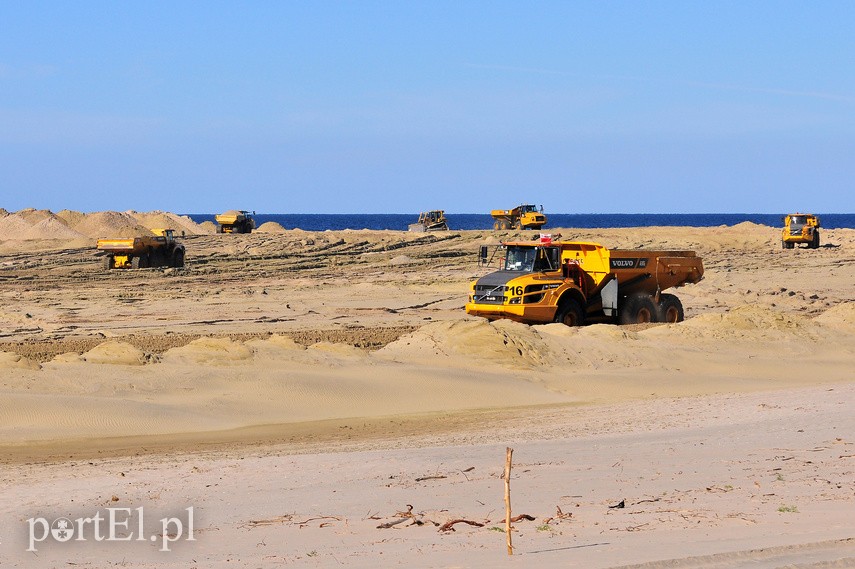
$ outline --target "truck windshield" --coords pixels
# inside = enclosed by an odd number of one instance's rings
[[[806,216],[791,216],[791,225],[805,225],[807,221]]]
[[[504,269],[510,271],[530,272],[539,271],[554,271],[559,269],[559,250],[555,247],[533,247],[509,246],[507,250]]]

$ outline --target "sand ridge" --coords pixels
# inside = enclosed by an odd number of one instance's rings
[[[25,240],[70,241],[114,237],[131,237],[151,234],[152,229],[172,228],[178,232],[192,235],[213,233],[212,228],[193,222],[189,217],[161,211],[147,212],[128,211],[124,212],[107,211],[88,213],[65,210],[55,213],[48,210],[26,209],[11,213],[4,210],[0,215],[0,240],[20,241]]]

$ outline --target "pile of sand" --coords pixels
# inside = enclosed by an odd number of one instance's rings
[[[35,239],[43,239],[48,238],[53,239],[72,240],[86,238],[86,235],[71,228],[60,219],[54,216],[45,218],[31,226],[25,229],[18,234],[18,239],[28,240]]]
[[[459,360],[461,366],[481,366],[485,360],[504,367],[517,368],[529,368],[546,364],[554,359],[550,347],[533,327],[506,320],[499,320],[493,323],[480,319],[476,320],[436,322],[429,324],[384,347],[375,354],[379,357],[407,363],[422,360],[434,360],[439,357]]]
[[[747,304],[736,308],[724,313],[705,313],[690,319],[681,324],[685,328],[700,331],[705,335],[719,337],[737,337],[744,338],[776,336],[808,336],[815,327],[815,323],[808,317],[776,311],[769,307],[756,304]]]
[[[264,223],[257,228],[256,231],[261,233],[280,234],[288,232],[282,225],[276,222],[269,221]]]
[[[149,229],[165,229],[170,228],[175,229],[179,235],[182,231],[186,234],[202,234],[207,233],[201,225],[194,222],[187,216],[182,216],[168,212],[157,211],[142,213],[128,210],[127,214],[136,219],[137,223]]]
[[[815,320],[822,325],[855,332],[855,302],[845,302],[829,309],[822,314],[816,317]]]
[[[41,365],[15,353],[0,351],[0,370],[7,369],[16,369],[41,370]]]
[[[56,214],[48,210],[25,209],[11,214],[4,209],[0,215],[0,235],[3,240],[56,240],[71,241],[81,239],[93,239],[109,237],[129,237],[151,235],[153,229],[173,228],[180,234],[213,234],[217,227],[208,221],[208,225],[195,224],[189,217],[158,211],[141,213],[133,211],[121,212],[109,211],[84,213],[68,210],[63,210]]]
[[[184,346],[167,350],[161,358],[164,363],[203,365],[215,365],[226,366],[243,364],[253,356],[252,350],[243,343],[224,338],[212,338],[204,337],[193,341]]]
[[[146,360],[145,354],[140,350],[134,346],[128,343],[119,341],[107,341],[84,353],[80,358],[87,363],[99,364],[128,365],[143,365]]]

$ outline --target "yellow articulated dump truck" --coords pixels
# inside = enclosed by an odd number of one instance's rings
[[[522,204],[510,210],[492,210],[491,215],[494,219],[494,230],[506,230],[515,229],[519,230],[540,229],[546,224],[547,219],[543,212],[542,206],[538,209],[535,205],[527,204]]]
[[[471,283],[469,300],[465,307],[467,313],[491,320],[505,318],[529,324],[558,322],[573,326],[596,322],[612,322],[622,324],[654,322],[678,322],[683,320],[683,307],[678,297],[661,291],[701,281],[704,272],[702,259],[690,251],[623,250],[607,248],[593,242],[553,241],[547,236],[536,241],[506,242],[499,249],[501,270],[489,274]],[[488,246],[481,246],[481,260],[487,262]]]
[[[782,231],[782,247],[785,249],[792,249],[798,243],[807,244],[808,248],[817,249],[820,245],[820,222],[818,216],[811,214],[795,213],[784,216],[784,227]]]
[[[215,219],[217,223],[217,233],[251,233],[256,227],[253,216],[255,212],[250,213],[249,211],[241,210],[231,210],[221,214],[215,215]]]
[[[121,238],[99,239],[97,243],[97,249],[106,253],[103,259],[103,265],[106,270],[117,269],[160,267],[184,267],[185,246],[175,240],[174,229],[155,229],[152,236]]]

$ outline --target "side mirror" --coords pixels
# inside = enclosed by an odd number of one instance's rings
[[[488,253],[488,246],[486,245],[481,245],[479,249],[479,263],[483,265],[487,263]]]

